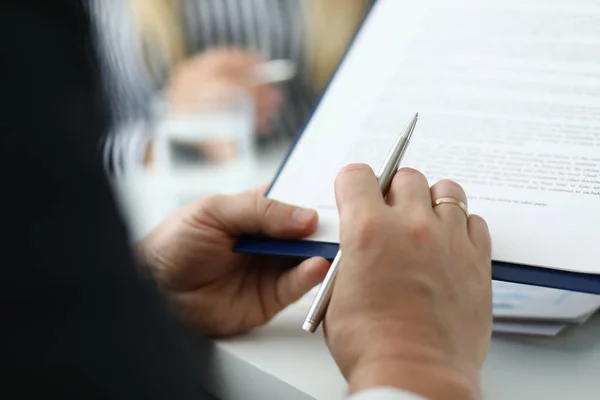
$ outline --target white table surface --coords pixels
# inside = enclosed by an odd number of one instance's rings
[[[310,335],[299,329],[309,306],[300,302],[285,311],[265,327],[243,336],[215,342],[215,353],[211,364],[199,373],[205,385],[221,399],[259,399],[270,400],[341,399],[345,397],[346,384],[328,353],[321,333]],[[488,359],[483,370],[484,400],[523,400],[528,399],[561,400],[565,399],[600,400],[600,314],[583,326],[568,329],[558,337],[550,338],[515,336],[497,336],[493,339]],[[134,239],[141,237],[177,206],[197,193],[221,191],[226,188],[208,187],[202,174],[186,173],[165,190],[164,181],[154,173],[142,172],[122,179],[115,185],[131,227]],[[253,179],[245,179],[244,184],[249,187],[270,182],[286,149],[281,148],[262,160],[255,172]]]
[[[344,399],[346,384],[328,353],[320,331],[313,336],[299,329],[309,306],[299,305],[289,308],[267,326],[244,336],[216,342],[214,365],[218,380],[206,374],[204,384],[223,400],[236,399],[287,399],[291,400],[322,399]],[[600,314],[584,325],[567,331],[556,338],[540,338],[517,336],[497,336],[493,339],[482,377],[485,400],[564,400],[568,399],[587,400],[598,400],[600,396]]]

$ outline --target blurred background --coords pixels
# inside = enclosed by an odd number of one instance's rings
[[[102,143],[104,164],[113,181],[125,213],[132,226],[134,239],[144,234],[169,213],[199,197],[217,193],[238,192],[271,182],[291,143],[302,127],[371,4],[372,0],[105,0],[91,2],[91,13],[97,25],[97,45],[102,58],[102,69],[114,117],[113,128]]]

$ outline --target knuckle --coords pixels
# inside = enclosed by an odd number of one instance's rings
[[[448,179],[442,179],[435,184],[439,189],[443,189],[444,193],[448,193],[454,196],[461,196],[466,198],[465,192],[463,188],[460,184],[455,181]]]
[[[358,215],[355,220],[356,222],[354,231],[354,238],[355,246],[360,249],[365,249],[369,248],[379,241],[379,238],[384,227],[384,219],[373,213],[367,213],[364,215]]]
[[[412,292],[419,301],[425,304],[431,304],[436,297],[439,291],[439,286],[435,279],[425,274],[420,274],[411,276],[410,281],[408,282]]]
[[[340,189],[352,184],[351,180],[352,181],[356,175],[361,175],[367,173],[373,174],[373,171],[370,166],[360,163],[354,163],[347,165],[340,171],[336,177],[334,182],[336,189]]]
[[[342,169],[342,172],[347,172],[366,171],[370,171],[371,169],[367,164],[363,163],[351,163],[347,165]]]
[[[403,167],[397,171],[396,175],[399,176],[407,175],[416,176],[423,179],[426,179],[425,175],[421,172],[420,171],[413,168],[407,167]]]
[[[225,204],[227,200],[227,196],[223,195],[211,195],[200,199],[192,203],[187,207],[181,210],[185,215],[189,211],[191,220],[194,224],[201,223],[206,223],[209,221],[217,221],[221,219],[220,215],[222,215],[223,209],[223,204]]]
[[[392,181],[392,185],[396,186],[399,185],[406,185],[407,183],[412,186],[416,184],[420,181],[425,183],[429,188],[429,184],[427,184],[427,178],[419,171],[415,169],[406,167],[398,170],[394,176],[394,178]]]
[[[352,163],[347,165],[343,168],[342,169],[338,175],[338,177],[341,176],[345,176],[351,174],[368,172],[372,172],[372,171],[371,167],[366,164],[362,163]]]
[[[224,203],[226,199],[226,195],[210,195],[200,200],[199,205],[199,210],[204,212],[214,210]]]
[[[264,196],[256,196],[256,207],[257,215],[262,215],[267,217],[273,214],[276,210],[277,206],[277,202]]]
[[[362,173],[372,171],[368,165],[364,164],[357,163],[353,163],[345,166],[337,175],[335,179],[334,185],[336,189],[342,189],[347,186],[350,185],[350,181],[354,175],[358,173]]]
[[[429,218],[419,217],[411,220],[408,227],[408,234],[411,242],[415,245],[421,246],[428,245],[434,245],[438,243],[438,235],[437,230],[432,221]]]

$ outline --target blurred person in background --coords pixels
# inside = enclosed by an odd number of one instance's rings
[[[256,109],[256,135],[259,145],[292,138],[297,134],[352,38],[373,0],[131,0],[116,2],[94,2],[94,11],[99,20],[98,42],[101,47],[109,90],[118,120],[112,134],[108,136],[104,148],[105,164],[112,170],[120,170],[127,165],[140,165],[151,161],[151,140],[152,103],[158,98],[164,99],[168,107],[174,109],[186,105],[203,90],[243,87],[252,92]],[[297,73],[293,80],[279,85],[257,85],[252,81],[250,71],[263,60],[286,59],[295,63]]]

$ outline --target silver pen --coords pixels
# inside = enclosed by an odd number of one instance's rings
[[[342,252],[339,250],[322,284],[321,285],[302,326],[303,330],[311,333],[315,332],[322,321],[330,300],[335,278],[339,269],[339,264],[341,260]],[[407,149],[418,119],[418,113],[416,113],[400,136],[396,140],[391,150],[385,160],[377,175],[380,188],[384,197],[386,196],[389,190],[392,179],[402,160]]]

